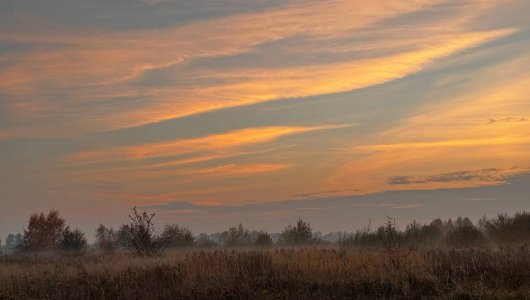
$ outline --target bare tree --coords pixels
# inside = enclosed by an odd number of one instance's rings
[[[140,256],[154,256],[162,254],[167,246],[167,242],[162,236],[158,234],[158,230],[153,223],[154,214],[148,214],[145,210],[141,213],[138,213],[137,208],[133,207],[133,215],[129,215],[130,223],[122,227],[125,232],[127,232],[130,238],[130,243],[129,247],[135,250],[136,254]]]

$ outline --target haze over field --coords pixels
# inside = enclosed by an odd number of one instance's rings
[[[400,222],[463,215],[474,217],[529,208],[530,174],[530,1],[520,0],[412,0],[408,1],[310,0],[264,1],[216,0],[42,1],[0,1],[0,229],[0,236],[21,230],[30,212],[57,209],[75,226],[90,234],[98,223],[116,226],[124,222],[131,207],[136,205],[157,213],[158,222],[180,222],[196,231],[214,232],[243,221],[247,227],[276,231],[300,217],[322,231],[351,230],[392,215]]]

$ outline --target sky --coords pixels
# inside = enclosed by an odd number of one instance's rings
[[[241,222],[251,228],[277,231],[301,217],[320,231],[351,230],[393,215],[399,222],[465,215],[472,217],[530,209],[530,23],[530,2],[525,0],[421,0],[400,1],[322,0],[137,0],[118,1],[0,0],[0,235],[21,231],[30,213],[58,209],[70,225],[91,233],[99,223],[115,226],[125,222],[133,205],[157,213],[157,222],[187,225],[196,233],[221,231]]]

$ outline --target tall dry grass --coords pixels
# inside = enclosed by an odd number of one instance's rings
[[[525,252],[502,253],[485,250],[472,250],[452,251],[448,250],[416,251],[397,257],[401,260],[399,265],[392,263],[386,251],[350,250],[335,248],[274,248],[265,250],[250,249],[238,250],[186,250],[171,252],[162,257],[142,258],[120,253],[110,255],[90,254],[83,256],[64,256],[50,255],[28,256],[3,256],[0,260],[0,299],[7,299],[275,299],[279,298],[302,299],[366,299],[389,298],[399,299],[498,298],[530,299],[530,255]]]

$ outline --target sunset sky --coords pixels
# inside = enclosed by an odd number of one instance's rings
[[[301,217],[321,231],[352,230],[392,215],[402,222],[463,215],[474,217],[530,208],[530,0],[410,0],[406,1],[316,0],[130,0],[124,1],[0,0],[0,238],[10,232],[21,232],[30,213],[57,208],[70,224],[91,234],[98,223],[116,226],[125,221],[132,205],[158,213],[158,223],[177,223],[189,226],[195,233],[220,231],[241,222],[249,227],[277,231]]]

